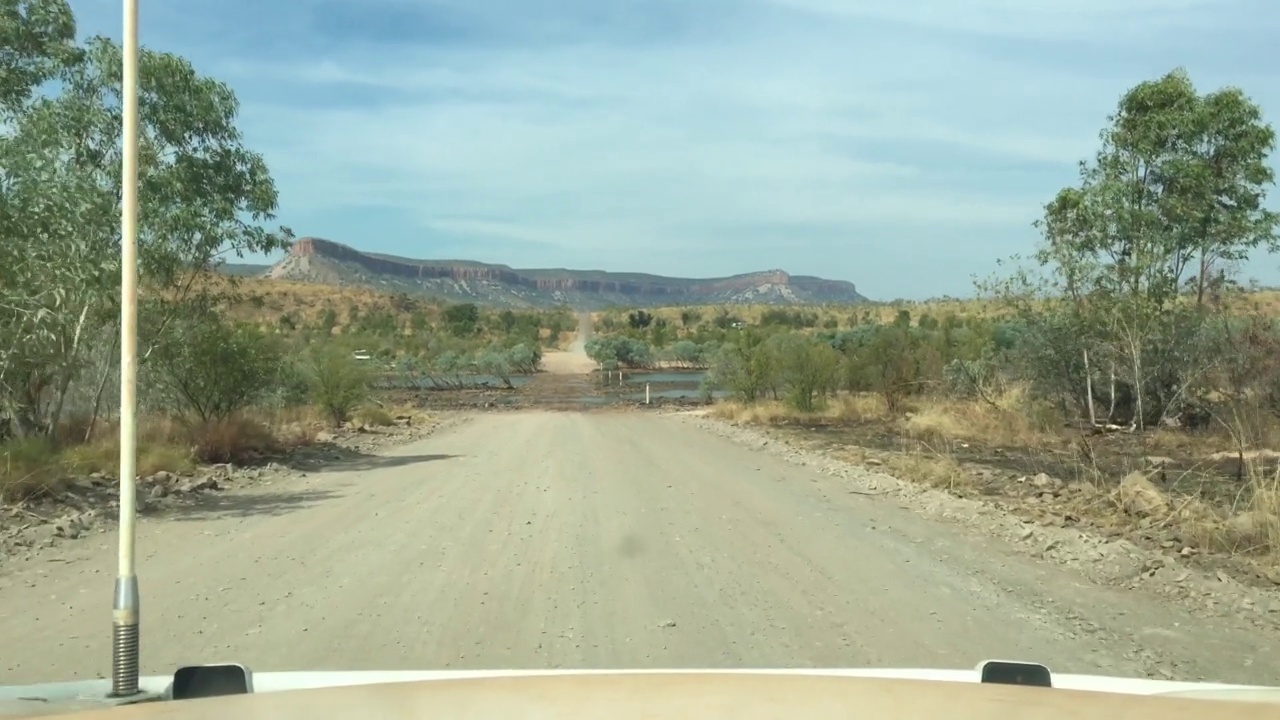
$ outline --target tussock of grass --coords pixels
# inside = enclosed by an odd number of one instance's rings
[[[1247,463],[1246,484],[1240,493],[1247,496],[1237,508],[1218,510],[1196,500],[1194,506],[1183,510],[1182,526],[1192,531],[1197,542],[1207,549],[1236,554],[1267,555],[1274,562],[1280,561],[1280,469],[1268,472],[1259,464]]]
[[[402,419],[408,424],[416,426],[426,424],[432,422],[434,418],[433,415],[416,406],[408,405],[394,405],[386,408],[393,418]]]
[[[163,417],[140,418],[137,440],[137,473],[144,477],[164,470],[180,474],[192,471],[198,464],[223,463],[245,464],[314,442],[325,420],[316,408],[302,407],[240,415],[207,423]],[[119,467],[119,431],[117,422],[96,422],[90,433],[88,421],[72,418],[59,426],[58,443],[42,436],[0,443],[0,502],[12,502],[55,493],[72,477],[100,473],[115,477]],[[372,406],[363,421],[371,425],[394,425],[394,417],[388,410]],[[395,413],[413,416],[410,411]]]
[[[358,424],[362,424],[369,427],[388,427],[394,425],[395,421],[391,414],[385,409],[377,405],[370,404],[359,408],[355,414],[355,420]]]
[[[1061,423],[1051,412],[1029,400],[1025,391],[1016,387],[996,397],[985,399],[928,399],[920,403],[919,407],[905,416],[902,422],[903,433],[909,437],[927,440],[964,440],[994,446],[1017,446],[1034,447],[1055,443],[1061,439]]]
[[[751,404],[732,401],[718,402],[712,409],[713,416],[739,423],[768,425],[818,423],[894,422],[906,437],[927,442],[937,442],[957,440],[980,442],[987,445],[1034,446],[1061,440],[1061,422],[1050,412],[1031,403],[1023,391],[1015,389],[989,402],[985,400],[924,399],[900,418],[893,417],[882,397],[871,393],[842,394],[829,400],[822,409],[807,414],[777,401]]]
[[[82,475],[98,472],[115,475],[119,468],[119,440],[97,441],[65,449],[51,458],[51,462],[59,463],[60,473]],[[178,473],[190,471],[195,466],[195,459],[189,447],[174,443],[139,442],[137,452],[137,474],[144,476],[164,470]]]
[[[879,396],[868,394],[843,394],[837,397],[829,399],[825,406],[814,412],[799,411],[779,401],[764,402],[752,404],[733,401],[721,401],[712,407],[711,412],[713,416],[743,424],[791,424],[833,422],[852,422],[882,420],[888,416],[887,406]]]
[[[11,441],[0,447],[0,501],[14,501],[56,490],[63,478],[56,465],[56,449],[45,438],[30,438]]]
[[[249,461],[280,452],[283,448],[272,429],[257,420],[245,417],[232,417],[227,419],[199,425],[191,428],[192,453],[197,460],[206,463],[233,463]]]
[[[114,475],[119,469],[119,437],[98,436],[91,441],[60,447],[45,438],[34,438],[11,441],[0,446],[0,501],[10,502],[51,494],[62,488],[69,477],[86,475],[97,472]],[[137,455],[138,475],[147,475],[164,470],[181,473],[191,470],[196,462],[190,446],[148,437],[148,433],[139,432]]]
[[[973,485],[973,476],[969,473],[950,455],[943,452],[931,452],[924,449],[912,452],[892,455],[884,460],[885,466],[889,473],[898,479],[921,483],[955,492]]]

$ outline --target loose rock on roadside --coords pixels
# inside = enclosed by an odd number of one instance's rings
[[[161,471],[137,478],[137,510],[142,518],[180,511],[184,507],[197,505],[210,495],[231,492],[305,474],[328,463],[375,452],[382,448],[414,441],[458,420],[452,417],[416,421],[399,417],[394,425],[386,427],[349,426],[319,433],[313,444],[293,449],[287,456],[256,465],[212,464],[184,473]],[[97,472],[81,477],[68,478],[65,484],[42,497],[0,507],[0,565],[11,559],[30,556],[65,542],[78,540],[92,533],[107,532],[117,521],[119,510],[119,482],[112,474]]]
[[[1280,570],[1255,566],[1256,584],[1240,582],[1239,573],[1192,562],[1205,559],[1201,553],[1160,522],[1174,511],[1167,495],[1143,472],[1134,473],[1120,481],[1120,486],[1110,495],[1084,482],[1066,482],[1043,474],[1021,478],[1015,483],[1025,489],[1020,497],[960,497],[944,490],[890,476],[877,462],[851,462],[834,456],[830,449],[800,446],[796,441],[780,433],[732,424],[700,413],[679,413],[685,420],[727,438],[845,481],[849,494],[886,496],[917,512],[1007,541],[1022,553],[1072,568],[1094,582],[1148,592],[1183,604],[1201,615],[1246,617],[1259,626],[1280,627]],[[1095,524],[1078,508],[1107,503],[1138,519],[1136,532]],[[1265,531],[1280,520],[1270,517],[1250,518],[1238,517],[1232,521],[1242,535]]]

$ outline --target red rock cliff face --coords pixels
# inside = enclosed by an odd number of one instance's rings
[[[766,284],[786,285],[791,283],[791,276],[779,270],[700,282],[678,280],[641,282],[573,277],[569,274],[557,277],[530,277],[510,268],[488,265],[460,265],[421,263],[406,260],[400,261],[364,253],[341,244],[317,238],[297,239],[290,250],[292,255],[324,257],[340,262],[358,265],[372,273],[415,279],[450,279],[460,281],[484,281],[548,291],[655,296],[705,295],[745,290]]]
[[[291,254],[299,256],[313,255],[358,265],[374,273],[394,276],[425,279],[432,278],[451,278],[457,280],[485,280],[519,285],[522,278],[516,272],[491,266],[477,267],[419,264],[399,262],[363,253],[347,246],[316,238],[302,238],[295,241],[291,249]]]

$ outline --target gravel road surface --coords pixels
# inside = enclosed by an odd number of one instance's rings
[[[1275,635],[1231,619],[1200,620],[1137,592],[1094,586],[1068,569],[1021,556],[971,528],[937,524],[886,499],[852,493],[842,482],[715,435],[677,417],[641,412],[516,412],[483,414],[358,467],[345,466],[213,498],[207,506],[140,524],[139,557],[143,599],[143,673],[165,674],[179,664],[234,659],[258,670],[611,667],[910,666],[967,667],[992,657],[1041,660],[1057,671],[1275,683],[1280,653]],[[0,684],[104,676],[109,670],[109,610],[116,538],[109,532],[61,546],[0,571]]]

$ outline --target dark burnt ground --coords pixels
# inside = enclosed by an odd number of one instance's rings
[[[1141,546],[1160,551],[1207,570],[1224,571],[1244,583],[1270,588],[1280,586],[1280,568],[1269,553],[1206,547],[1192,520],[1179,520],[1178,513],[1158,521],[1130,517],[1119,509],[1115,494],[1121,478],[1133,471],[1144,471],[1176,509],[1198,500],[1228,515],[1245,508],[1255,487],[1240,478],[1240,462],[1234,458],[1212,458],[1208,455],[1231,447],[1230,438],[1170,431],[1141,434],[1118,433],[1097,435],[1069,431],[1043,439],[1036,447],[968,440],[910,437],[897,421],[870,420],[790,423],[765,428],[766,433],[805,450],[833,453],[836,457],[877,466],[902,479],[930,482],[937,476],[948,491],[963,498],[981,496],[1031,523],[1078,527],[1110,537],[1124,537]],[[1269,478],[1279,477],[1275,459],[1261,462]],[[1054,479],[1047,487],[1032,479],[1042,473]],[[1190,559],[1179,552],[1190,545],[1199,549]]]
[[[1036,446],[1005,444],[968,439],[956,440],[911,437],[896,423],[880,419],[794,426],[785,429],[828,447],[857,447],[886,453],[940,455],[981,472],[985,494],[1001,494],[1006,483],[1041,472],[1066,481],[1081,481],[1114,487],[1130,471],[1160,469],[1152,478],[1173,496],[1196,497],[1222,506],[1241,502],[1242,484],[1240,462],[1234,457],[1211,457],[1212,453],[1232,449],[1231,438],[1169,431],[1144,434],[1115,433],[1102,435],[1068,431],[1044,438]],[[1261,463],[1264,471],[1276,473],[1275,460]]]

